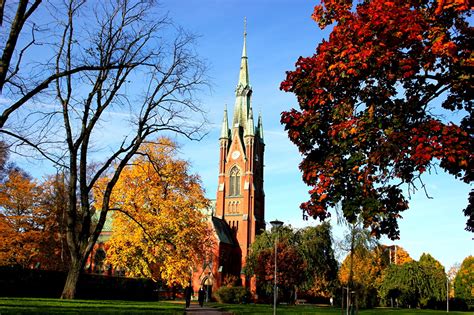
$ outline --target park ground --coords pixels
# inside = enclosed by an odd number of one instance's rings
[[[71,300],[28,298],[0,298],[0,315],[11,314],[125,314],[185,314],[184,302],[178,301],[143,302],[108,300]],[[271,305],[260,304],[234,305],[229,304],[209,303],[206,307],[211,307],[220,311],[224,314],[272,314],[273,310]],[[287,306],[283,305],[278,307],[277,314],[341,314],[341,309],[321,306],[307,305]],[[420,310],[377,308],[378,309],[363,310],[358,313],[365,315],[377,314],[384,315],[427,314],[446,314],[446,310],[442,311],[428,310]],[[473,314],[468,312],[450,312],[449,315],[460,315]]]

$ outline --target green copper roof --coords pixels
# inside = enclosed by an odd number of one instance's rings
[[[250,103],[250,99],[252,92],[249,82],[248,61],[246,47],[246,26],[244,26],[244,34],[243,49],[242,53],[240,69],[239,74],[239,78],[236,89],[236,98],[233,116],[233,119],[231,128],[233,129],[239,127],[243,129],[246,127],[249,111]]]

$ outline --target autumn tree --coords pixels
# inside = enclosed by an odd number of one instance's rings
[[[274,245],[278,234],[277,261],[277,279],[284,298],[293,303],[295,289],[301,294],[306,294],[312,297],[329,297],[335,288],[337,280],[337,262],[334,257],[330,224],[326,222],[316,227],[309,227],[301,229],[294,229],[289,226],[282,226],[277,231],[274,227],[271,231],[266,231],[256,237],[246,261],[245,272],[248,276],[256,275],[259,295],[273,295],[274,275]]]
[[[0,235],[0,264],[8,266],[13,266],[30,267],[33,261],[35,256],[39,254],[37,246],[41,237],[41,224],[38,219],[41,215],[39,212],[39,188],[36,182],[28,175],[19,169],[14,169],[9,172],[7,180],[0,185],[0,220],[1,224]]]
[[[380,257],[373,252],[378,244],[377,240],[372,236],[368,230],[364,228],[360,221],[354,224],[348,224],[348,231],[344,236],[343,240],[339,243],[339,247],[343,250],[348,253],[339,270],[339,280],[341,284],[347,288],[347,292],[354,292],[355,294],[349,296],[348,306],[355,307],[357,313],[360,307],[372,306],[367,297],[373,293],[376,280],[380,267]]]
[[[401,185],[408,185],[408,193],[425,188],[421,176],[428,171],[433,172],[437,166],[466,183],[473,182],[473,99],[472,52],[474,34],[468,20],[472,12],[465,1],[374,1],[347,1],[323,0],[315,8],[312,17],[322,28],[334,22],[329,39],[319,44],[313,56],[298,59],[295,70],[287,72],[286,78],[281,84],[281,89],[297,96],[299,107],[282,113],[281,120],[291,140],[299,149],[304,158],[300,165],[304,182],[311,186],[310,200],[301,205],[302,210],[311,216],[322,220],[328,217],[330,208],[340,206],[345,218],[354,223],[360,215],[364,224],[376,235],[386,234],[391,240],[399,237],[397,218],[409,206]],[[463,212],[467,217],[466,230],[474,231],[474,190],[469,196],[469,205]],[[462,117],[459,123],[444,120],[453,111]]]
[[[208,204],[198,176],[189,173],[189,163],[178,158],[177,145],[168,138],[160,138],[157,142],[142,145],[139,151],[140,155],[132,161],[132,164],[124,169],[112,192],[110,205],[113,211],[112,235],[108,245],[106,261],[114,267],[125,270],[127,275],[133,277],[147,277],[156,280],[164,280],[170,285],[178,283],[185,287],[189,280],[191,267],[202,263],[204,257],[213,247],[212,234],[209,223],[202,211]],[[102,200],[101,192],[97,191],[96,195]]]
[[[474,256],[467,256],[463,261],[459,270],[456,275],[454,279],[454,289],[455,297],[465,300],[469,305],[472,305],[474,301]]]
[[[48,19],[55,22],[49,37],[53,42],[44,53],[50,53],[46,62],[30,68],[34,70],[28,78],[37,79],[52,72],[51,76],[39,82],[44,82],[48,88],[38,102],[30,98],[28,81],[21,81],[19,86],[14,85],[20,96],[9,105],[16,113],[14,120],[11,115],[0,131],[6,141],[17,150],[31,149],[64,173],[67,190],[67,208],[65,213],[67,242],[71,260],[62,298],[74,298],[78,277],[104,225],[108,213],[111,193],[124,167],[128,164],[143,142],[158,132],[177,133],[192,139],[200,139],[203,125],[205,121],[200,105],[195,96],[197,90],[206,84],[205,65],[193,50],[194,36],[174,25],[169,18],[158,15],[154,0],[135,1],[121,0],[96,3],[83,1],[67,0],[45,11],[54,15]],[[91,193],[99,178],[108,178],[99,207],[94,207]],[[30,100],[29,106],[16,106]],[[114,135],[106,142],[105,135]]]
[[[39,185],[40,190],[39,205],[42,215],[38,217],[42,222],[43,226],[41,239],[38,245],[39,253],[35,258],[35,262],[36,266],[42,269],[53,270],[67,270],[70,263],[70,256],[67,244],[66,233],[66,211],[68,207],[68,199],[66,182],[63,174],[59,174],[46,176],[44,180]]]
[[[11,168],[6,181],[0,184],[0,264],[7,266],[17,266],[25,268],[31,267],[52,270],[65,270],[68,263],[68,254],[62,220],[66,209],[64,184],[53,175],[42,183],[38,183],[19,168]]]
[[[294,304],[296,291],[299,284],[305,281],[305,273],[301,272],[306,268],[307,264],[303,257],[296,247],[284,240],[277,242],[277,275],[277,287],[278,296]],[[255,266],[253,271],[257,278],[257,282],[269,296],[274,293],[275,275],[275,249],[271,247],[262,251],[258,254]]]

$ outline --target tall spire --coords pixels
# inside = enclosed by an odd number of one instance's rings
[[[244,19],[244,42],[243,46],[242,57],[247,57],[246,46],[246,42],[247,30],[246,32],[247,23],[246,16]]]
[[[250,103],[250,99],[252,92],[251,87],[249,83],[248,62],[246,46],[246,38],[247,34],[246,27],[247,22],[245,17],[244,22],[243,47],[239,75],[239,79],[237,84],[236,93],[236,99],[233,116],[232,124],[232,128],[239,127],[245,130],[249,111]]]
[[[244,30],[243,47],[241,61],[241,65],[240,69],[238,86],[241,85],[245,87],[249,85],[248,64],[247,57],[246,42],[246,38],[247,34],[246,27],[247,21],[245,17],[244,19]]]

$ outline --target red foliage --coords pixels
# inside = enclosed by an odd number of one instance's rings
[[[345,217],[351,222],[361,213],[366,227],[370,226],[375,235],[386,234],[393,239],[398,237],[397,219],[408,205],[397,182],[413,185],[415,180],[437,163],[448,172],[467,183],[474,180],[473,132],[474,128],[473,109],[474,79],[472,75],[473,59],[474,31],[467,21],[472,6],[466,1],[434,1],[424,0],[364,1],[354,6],[351,0],[322,0],[320,5],[316,6],[312,17],[322,28],[335,22],[330,38],[318,45],[315,56],[305,58],[300,57],[296,64],[296,69],[287,73],[287,79],[280,84],[282,90],[296,94],[300,107],[283,113],[281,119],[290,138],[298,147],[305,158],[300,166],[304,181],[313,187],[310,200],[300,207],[310,215],[323,219],[329,216],[328,209],[341,202]],[[457,111],[466,115],[458,124],[439,119],[442,112]],[[467,230],[474,230],[474,222],[468,219]],[[471,216],[472,205],[465,210],[466,216]]]

